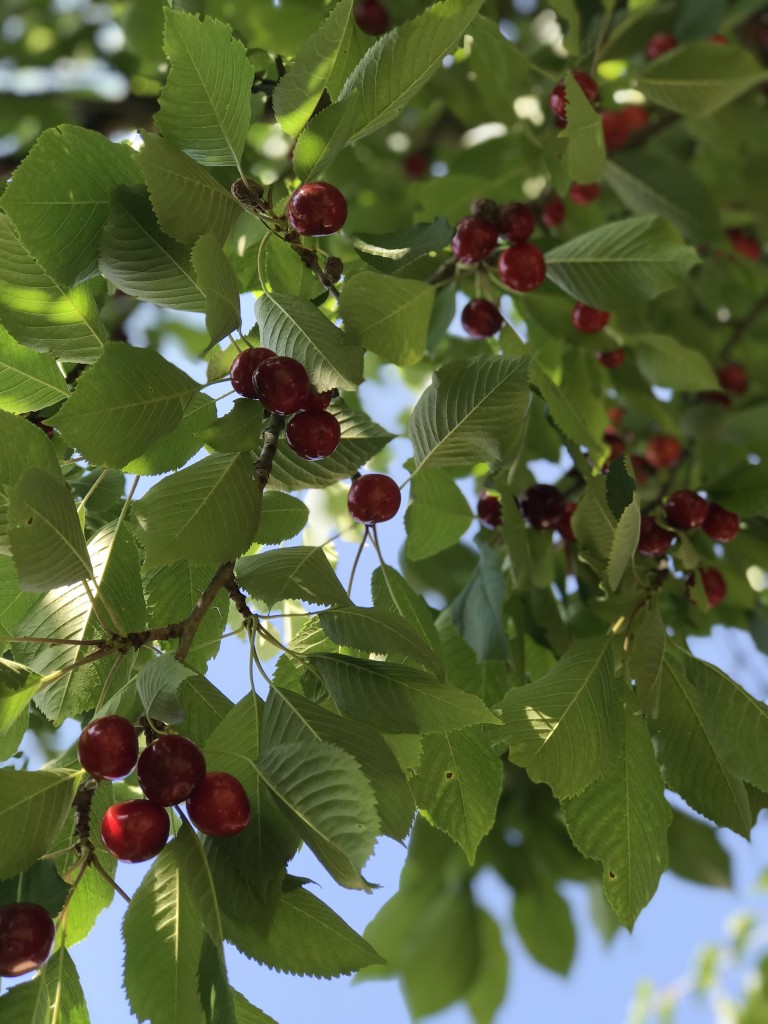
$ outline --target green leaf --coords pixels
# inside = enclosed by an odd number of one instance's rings
[[[655,152],[651,154],[640,151],[615,157],[608,163],[603,179],[633,215],[658,214],[667,218],[686,238],[699,242],[715,241],[720,233],[718,209],[712,194],[683,162],[663,153]]]
[[[504,999],[508,984],[509,966],[507,954],[503,944],[500,929],[496,921],[490,914],[478,909],[476,915],[479,946],[478,967],[469,990],[464,993],[464,999],[472,1013],[475,1024],[492,1024],[496,1014]]]
[[[0,316],[4,325],[17,341],[29,348],[62,359],[87,363],[95,361],[101,353],[107,335],[90,284],[81,284],[70,289],[60,286],[36,262],[22,243],[9,217],[0,211]]]
[[[73,125],[64,124],[44,131],[24,161],[15,171],[2,199],[3,207],[11,219],[24,247],[52,280],[64,290],[96,274],[100,235],[108,214],[111,197],[117,187],[140,182],[140,177],[130,147],[110,142],[101,134]]]
[[[638,616],[634,623],[630,639],[629,656],[629,670],[635,681],[635,691],[639,706],[644,714],[652,718],[657,717],[658,713],[662,672],[666,641],[666,632],[663,620],[655,603]]]
[[[165,233],[180,242],[190,244],[206,233],[211,233],[220,243],[225,240],[230,228],[241,212],[241,207],[227,190],[207,171],[192,159],[161,136],[151,132],[142,132],[143,145],[136,156],[148,186],[152,206],[160,226]]]
[[[235,272],[225,255],[220,243],[211,233],[202,235],[195,244],[191,255],[192,263],[199,287],[206,297],[206,327],[212,342],[218,342],[241,327],[240,303],[238,284]]]
[[[728,827],[744,836],[749,836],[752,818],[745,784],[728,767],[725,761],[718,731],[713,731],[709,718],[704,715],[696,688],[689,682],[675,654],[668,648],[664,662],[658,718],[654,724],[657,754],[666,783],[683,797],[692,808],[719,825]],[[691,658],[685,657],[686,667],[691,665]]]
[[[233,37],[229,26],[212,18],[199,19],[196,15],[176,10],[165,9],[164,49],[171,63],[167,81],[159,100],[160,110],[155,120],[163,135],[171,142],[200,163],[218,166],[239,166],[251,118],[250,101],[253,70],[243,44]]]
[[[282,600],[295,599],[324,605],[349,604],[349,599],[321,547],[295,546],[243,557],[237,561],[236,573],[239,584],[253,597],[264,602],[270,607]]]
[[[371,579],[371,593],[374,606],[378,609],[396,611],[404,618],[412,622],[424,638],[428,646],[434,650],[440,650],[440,641],[434,623],[434,614],[426,602],[400,574],[390,566],[383,564],[374,570]]]
[[[497,554],[488,546],[482,543],[478,548],[479,559],[477,566],[461,592],[449,607],[451,618],[458,631],[474,651],[480,660],[506,660],[509,655],[509,642],[506,634],[503,608],[506,591],[506,584]]]
[[[396,273],[420,257],[432,253],[438,253],[449,244],[455,232],[454,228],[444,216],[438,216],[428,223],[417,223],[391,233],[381,234],[359,233],[353,244],[363,260],[381,273],[388,274]]]
[[[340,711],[351,718],[369,723],[386,732],[399,733],[418,733],[445,732],[472,724],[498,724],[498,719],[492,715],[478,698],[437,680],[430,674],[408,666],[353,658],[335,654],[310,655],[309,662]]]
[[[581,557],[603,576],[613,550],[617,528],[617,522],[608,504],[605,474],[588,480],[586,488],[578,503],[571,520],[573,531],[578,543]]]
[[[702,41],[681,47],[669,52],[646,67],[640,76],[638,86],[650,102],[685,115],[705,115],[714,113],[748,90],[768,79],[768,73],[758,63],[754,56],[742,47],[723,45],[709,41]]]
[[[634,352],[638,368],[649,383],[682,391],[702,391],[719,389],[719,384],[709,359],[699,351],[680,344],[670,335],[645,334],[634,336]]]
[[[539,884],[527,886],[516,892],[514,904],[514,919],[517,930],[531,956],[548,968],[561,974],[566,974],[572,962],[575,949],[575,933],[570,910],[566,902],[553,885]]]
[[[64,379],[54,360],[49,356],[34,352],[17,343],[4,328],[0,325],[0,408],[12,413],[23,413],[39,410],[67,399],[70,395]]]
[[[574,443],[585,447],[596,462],[601,458],[604,445],[585,418],[587,398],[581,394],[581,401],[572,400],[565,389],[557,385],[546,371],[538,363],[530,366],[531,386],[536,389],[547,406],[549,414],[559,430]]]
[[[169,472],[185,465],[201,448],[201,437],[211,423],[215,422],[216,410],[215,401],[206,393],[196,392],[187,405],[177,426],[148,445],[143,454],[127,463],[123,468],[126,473],[150,476]]]
[[[341,608],[319,613],[317,617],[324,631],[334,643],[370,653],[405,656],[430,669],[436,676],[442,676],[443,670],[441,659],[435,650],[426,643],[418,628],[398,613],[375,608],[367,608],[351,605]]]
[[[39,680],[39,676],[31,671],[28,666],[0,657],[0,700],[12,697],[21,692],[34,687]]]
[[[631,929],[638,915],[650,900],[667,865],[667,831],[673,815],[664,795],[664,786],[645,721],[632,700],[627,700],[623,714],[623,750],[618,762],[582,792],[563,803],[564,820],[574,843],[583,855],[601,861],[603,865],[603,887],[606,898],[622,924]]]
[[[9,768],[0,770],[0,828],[5,836],[14,836],[14,841],[4,843],[0,849],[0,877],[9,878],[26,869],[50,849],[50,843],[62,826],[70,810],[78,780],[77,773],[48,771],[18,771]]]
[[[764,513],[768,506],[768,465],[755,466],[748,462],[741,462],[731,470],[715,479],[707,488],[710,498],[742,516],[750,516]]]
[[[193,565],[231,561],[250,546],[258,526],[261,494],[250,458],[244,454],[231,455],[212,455],[160,481],[142,498],[133,504],[134,514],[143,531],[140,540],[146,551],[145,568],[186,560]]]
[[[90,1024],[86,1003],[75,965],[66,949],[62,947],[55,952],[34,979],[16,986],[7,992],[0,1000],[0,1011],[4,1024]]]
[[[371,271],[365,271],[356,275],[346,282],[339,305],[339,312],[346,326],[363,348],[377,353],[383,360],[408,367],[418,362],[423,355],[434,302],[435,289],[425,282],[396,278]]]
[[[191,674],[190,669],[169,654],[154,658],[141,669],[135,681],[136,689],[147,717],[159,721],[174,724],[181,722],[185,715],[177,697],[177,692],[181,683]]]
[[[176,843],[172,842],[162,850],[134,895],[123,920],[123,935],[125,948],[124,986],[132,1010],[140,1020],[148,1020],[153,1024],[163,1024],[167,1021],[183,1021],[189,1024],[203,1024],[204,1018],[198,990],[197,970],[203,941],[203,919],[189,889],[182,880],[183,866]]]
[[[463,849],[470,863],[474,863],[475,855],[480,841],[493,826],[502,785],[503,766],[499,757],[492,747],[485,729],[479,725],[444,733],[435,733],[424,737],[422,758],[412,787],[417,804],[433,825],[445,832]]]
[[[104,228],[98,269],[113,285],[130,295],[158,306],[194,312],[205,312],[206,299],[192,272],[189,249],[165,234],[159,228],[146,191],[143,187],[119,189],[115,192],[107,221]]]
[[[302,531],[306,525],[309,517],[309,510],[303,502],[291,495],[275,492],[268,492],[263,495],[260,523],[255,538],[258,543],[266,545],[275,545],[292,538]]]
[[[437,469],[420,472],[411,483],[410,501],[405,516],[407,557],[412,560],[426,558],[454,545],[471,525],[474,517],[467,501],[460,489],[447,472]]]
[[[314,299],[325,291],[314,272],[305,264],[296,250],[276,234],[270,234],[265,243],[263,253],[266,278],[271,293],[278,293],[308,299]],[[256,269],[258,278],[258,260]],[[257,287],[261,287],[260,279]]]
[[[200,432],[199,440],[209,447],[221,452],[252,451],[258,449],[264,426],[264,408],[260,403],[248,398],[236,398],[230,411]]]
[[[432,383],[424,392],[415,407],[409,423],[409,433],[414,446],[416,465],[415,476],[421,469],[443,466],[472,465],[478,462],[503,463],[511,457],[517,448],[529,399],[526,365],[523,361],[496,357],[481,357],[477,359],[451,362],[435,372]]]
[[[37,468],[29,468],[9,491],[8,520],[8,536],[21,590],[45,591],[91,577],[93,570],[71,492],[59,474],[54,475]]]
[[[353,0],[341,0],[324,21],[320,29],[306,39],[286,74],[281,77],[273,93],[273,107],[276,119],[285,133],[296,138],[312,115],[324,91],[335,101],[345,80],[362,53],[355,29],[353,14]]]
[[[565,77],[566,95],[568,106],[567,124],[561,134],[567,143],[564,158],[569,180],[581,183],[592,183],[600,180],[606,165],[605,143],[601,118],[569,70]]]
[[[636,550],[640,532],[641,513],[639,504],[636,497],[622,512],[616,527],[607,566],[606,576],[609,588],[614,591],[618,589],[627,568],[631,563]]]
[[[660,217],[644,216],[629,218],[604,225],[581,234],[549,251],[546,256],[548,277],[567,293],[582,302],[602,310],[614,310],[652,298],[676,286],[699,260],[695,250],[684,245],[678,232]]]
[[[265,293],[257,303],[256,313],[260,334],[261,344],[277,353],[297,359],[304,365],[314,386],[321,392],[332,388],[353,389],[363,381],[363,350],[357,340],[348,336],[337,327],[309,300],[278,293]]]
[[[479,661],[474,651],[459,633],[452,621],[449,613],[445,611],[438,617],[437,625],[446,668],[446,677],[449,683],[461,689],[478,696],[490,707],[496,706],[508,689],[510,684],[508,663],[497,661]]]
[[[54,448],[50,441],[40,429],[25,419],[0,410],[0,552],[7,554],[11,553],[7,535],[8,489],[17,484],[24,472],[33,467],[40,469],[60,480],[59,464]]]
[[[93,464],[122,468],[133,460],[144,456],[147,447],[179,425],[185,408],[198,391],[196,382],[157,353],[147,349],[137,349],[121,343],[108,343],[100,360],[80,378],[74,394],[51,422],[60,430],[68,442]]]
[[[547,783],[558,798],[576,795],[615,763],[620,753],[620,732],[619,728],[621,688],[615,677],[611,642],[603,638],[575,640],[553,670],[534,683],[510,691],[501,703],[503,738],[509,745],[509,759],[525,768],[533,781]]]
[[[232,994],[235,1008],[236,1020],[237,1024],[278,1024],[274,1019],[248,1002],[244,996],[236,990],[232,989]]]

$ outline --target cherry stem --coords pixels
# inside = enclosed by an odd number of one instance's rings
[[[348,596],[351,596],[351,592],[355,576],[362,554],[366,541],[369,535],[369,528],[366,524],[363,536],[358,547],[351,571],[349,582],[346,591]]]
[[[93,849],[87,863],[92,866],[104,881],[108,883],[115,892],[122,897],[125,902],[131,904],[131,898],[121,887],[103,866],[99,861]]]

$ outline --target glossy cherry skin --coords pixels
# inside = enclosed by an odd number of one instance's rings
[[[310,384],[308,375],[302,364],[293,358],[285,356],[277,356],[260,364],[254,375],[254,385],[257,396],[268,411],[284,415],[289,415],[303,409],[310,396]]]
[[[226,772],[209,772],[188,799],[186,805],[190,819],[199,831],[211,836],[232,836],[242,831],[247,826],[250,819],[250,805],[246,792],[238,779]]]
[[[652,516],[642,516],[637,549],[638,553],[653,557],[660,557],[668,551],[675,539],[675,534],[659,525]]]
[[[487,299],[473,299],[462,309],[461,322],[464,329],[470,336],[477,338],[486,338],[496,333],[501,327],[503,322],[502,317],[497,307]]]
[[[320,181],[303,183],[290,196],[284,212],[291,228],[303,236],[325,236],[339,231],[345,222],[347,215],[347,205],[344,195],[334,186],[327,182]]]
[[[622,365],[625,359],[626,354],[625,350],[620,348],[607,351],[603,351],[596,353],[596,360],[608,369],[615,369]]]
[[[610,152],[622,148],[628,140],[630,133],[630,128],[622,110],[617,111],[602,111],[601,116],[602,126],[606,149]]]
[[[104,814],[101,824],[101,838],[106,849],[119,860],[137,863],[147,860],[157,855],[163,848],[169,835],[170,823],[166,810],[159,805],[148,800],[137,799],[111,805]]]
[[[669,33],[665,32],[658,32],[651,36],[646,44],[645,53],[647,60],[653,60],[672,49],[677,47],[678,43],[677,39]]]
[[[709,509],[708,502],[694,491],[684,489],[674,492],[666,501],[664,509],[667,520],[678,529],[687,530],[702,526],[706,519]]]
[[[331,402],[338,394],[337,389],[331,389],[323,392],[311,391],[309,395],[305,401],[301,411],[316,412],[327,409]]]
[[[477,514],[478,518],[483,525],[490,529],[496,529],[501,525],[502,519],[502,508],[500,499],[496,496],[483,491],[480,496],[477,503]]]
[[[569,196],[572,202],[578,205],[586,205],[592,202],[598,198],[600,194],[601,188],[599,183],[582,184],[574,183],[570,187],[569,192]]]
[[[659,434],[652,437],[647,442],[644,453],[645,460],[655,469],[668,468],[673,468],[679,463],[682,456],[682,446],[678,439],[670,435]]]
[[[21,902],[0,907],[0,977],[16,977],[37,969],[45,962],[51,953],[55,936],[55,924],[49,913],[40,904]]]
[[[401,492],[394,480],[385,474],[371,473],[359,477],[353,481],[348,496],[348,509],[352,517],[363,524],[372,525],[391,520],[399,510],[401,502]]]
[[[611,316],[610,312],[600,310],[577,301],[572,310],[571,317],[571,324],[578,330],[584,333],[596,333],[604,329],[609,321]]]
[[[734,393],[741,394],[747,390],[749,383],[749,378],[744,367],[736,363],[730,363],[720,367],[717,371],[717,375],[718,381],[723,389]]]
[[[542,223],[549,228],[557,227],[561,224],[565,216],[566,211],[564,203],[560,197],[554,196],[542,207],[541,214]]]
[[[535,229],[535,218],[531,207],[522,203],[509,203],[501,206],[498,211],[499,227],[499,233],[507,240],[516,243],[526,242]]]
[[[709,504],[707,516],[702,524],[702,529],[711,539],[724,543],[728,543],[738,535],[740,526],[740,520],[737,514],[727,510],[718,504],[713,502]]]
[[[565,512],[565,501],[559,490],[555,486],[544,484],[535,484],[528,488],[520,500],[521,511],[532,527],[543,530],[557,527]]]
[[[276,353],[266,348],[249,348],[237,354],[230,368],[230,381],[233,389],[242,396],[253,399],[257,398],[253,380],[254,373],[260,364],[270,358],[274,358]]]
[[[761,247],[758,241],[744,231],[734,229],[727,232],[732,246],[735,251],[745,258],[751,261],[758,261],[762,253]]]
[[[372,36],[379,36],[388,31],[390,22],[387,10],[376,0],[361,0],[355,6],[353,12],[354,19],[358,27],[365,33]]]
[[[567,102],[565,80],[560,80],[551,93],[549,102],[557,126],[564,127],[567,123]],[[573,76],[590,102],[594,105],[599,96],[599,90],[597,85],[590,75],[575,69]]]
[[[137,774],[139,785],[149,800],[162,806],[170,806],[182,803],[202,780],[206,772],[205,758],[197,746],[186,737],[175,735],[165,735],[158,738],[143,751],[138,761]]]
[[[719,570],[713,567],[704,567],[698,570],[705,592],[708,604],[708,609],[714,607],[722,602],[726,596],[727,588],[724,580]],[[689,588],[693,587],[695,580],[694,574],[691,574],[687,580]]]
[[[317,411],[302,411],[293,416],[286,427],[286,440],[289,446],[299,457],[311,461],[321,460],[331,455],[338,445],[341,434],[339,422],[333,414],[325,410]]]
[[[546,263],[540,250],[534,244],[526,242],[504,249],[499,256],[497,264],[498,273],[504,283],[511,289],[515,291],[525,292],[536,289],[544,282],[546,275]]]
[[[138,758],[138,739],[136,731],[132,723],[122,716],[111,715],[94,719],[83,730],[78,740],[78,756],[81,766],[96,778],[107,779],[118,779],[126,776],[133,770]]]
[[[469,264],[477,263],[491,255],[497,243],[498,231],[497,227],[489,221],[478,217],[470,216],[461,219],[458,223],[455,235],[451,243],[451,251],[458,262]]]

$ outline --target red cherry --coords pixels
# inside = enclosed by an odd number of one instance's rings
[[[652,516],[642,516],[637,549],[639,554],[655,557],[660,557],[670,548],[675,539],[675,534],[661,527]]]
[[[761,258],[762,250],[758,241],[746,232],[741,230],[733,229],[727,232],[729,238],[733,249],[742,256],[751,261],[757,261]]]
[[[319,181],[305,183],[297,188],[290,196],[284,212],[292,229],[302,236],[325,236],[339,231],[345,222],[347,215],[347,205],[344,195],[334,186],[327,182]]]
[[[542,222],[546,227],[551,228],[559,226],[562,222],[565,216],[565,205],[560,197],[554,196],[544,205],[541,211],[541,218]]]
[[[499,275],[504,283],[511,289],[516,291],[525,292],[538,288],[544,281],[546,276],[546,263],[540,250],[534,244],[526,242],[504,249],[498,257],[497,268]]]
[[[20,902],[0,907],[0,977],[16,977],[37,969],[45,962],[51,953],[55,936],[55,925],[49,913],[40,904]]]
[[[645,55],[648,61],[653,60],[677,46],[678,42],[676,38],[670,34],[665,32],[658,32],[651,36],[646,45],[645,50]]]
[[[404,165],[405,172],[409,178],[416,180],[422,179],[426,177],[429,171],[430,163],[429,155],[425,152],[415,152],[410,154],[405,158]]]
[[[608,459],[609,462],[624,455],[626,451],[626,444],[624,440],[611,431],[605,431],[603,435],[603,439],[610,449],[610,453]]]
[[[707,391],[705,392],[699,392],[697,396],[699,400],[714,404],[718,404],[727,407],[731,405],[731,400],[729,396],[721,391]]]
[[[749,379],[744,367],[736,363],[729,363],[717,369],[717,377],[721,387],[725,390],[740,394],[744,393],[748,389]]]
[[[567,123],[567,101],[565,79],[559,81],[551,93],[549,101],[554,117],[557,127],[564,127]],[[599,89],[593,78],[589,74],[575,69],[573,76],[592,105],[596,103],[599,96]]]
[[[257,398],[253,382],[253,375],[260,364],[270,358],[274,358],[277,354],[266,348],[247,348],[236,356],[230,368],[230,381],[233,388],[240,395],[253,399]]]
[[[247,825],[250,819],[250,805],[246,792],[238,779],[226,772],[209,772],[188,799],[186,805],[189,816],[194,825],[203,833],[213,836],[230,836],[241,832]]]
[[[599,183],[582,184],[574,183],[570,185],[569,196],[572,202],[578,205],[586,205],[597,199],[600,194],[601,188]]]
[[[302,364],[290,357],[278,356],[260,363],[254,376],[254,384],[256,393],[268,411],[285,415],[289,415],[303,408],[310,395],[310,384],[308,375]]]
[[[461,219],[458,223],[455,235],[451,243],[451,249],[456,260],[462,263],[471,264],[480,262],[491,254],[496,246],[498,233],[497,227],[489,221],[478,217],[469,216]]]
[[[740,520],[737,514],[727,510],[715,502],[709,504],[708,512],[701,529],[712,539],[724,543],[728,543],[738,535],[740,526]]]
[[[615,426],[620,426],[625,415],[625,409],[615,406],[607,408],[606,413],[607,417],[611,424]]]
[[[136,764],[138,756],[138,737],[133,724],[126,718],[116,715],[110,715],[92,720],[82,731],[77,743],[78,755],[81,766],[94,777],[104,779],[117,779],[128,775]]]
[[[681,443],[674,436],[661,434],[651,437],[647,442],[644,453],[645,460],[655,469],[666,468],[674,468],[680,461],[683,449]]]
[[[563,514],[556,527],[566,543],[574,543],[576,538],[572,528],[572,517],[577,507],[577,502],[566,501],[565,504]]]
[[[502,508],[500,500],[497,496],[490,494],[486,491],[483,491],[478,499],[477,508],[477,515],[481,523],[489,529],[495,529],[499,527],[502,521]]]
[[[376,36],[384,34],[389,28],[389,15],[387,11],[378,0],[361,0],[354,7],[353,16],[358,27],[366,34]]]
[[[359,477],[353,481],[348,494],[348,509],[351,516],[359,522],[367,525],[371,525],[387,521],[393,518],[399,509],[401,502],[400,489],[392,478],[384,474],[370,473]]]
[[[713,567],[702,567],[699,572],[707,600],[709,609],[721,603],[725,597],[727,588],[724,580],[719,570]],[[691,574],[686,581],[689,588],[693,587],[695,580],[695,575]]]
[[[486,338],[496,333],[501,327],[503,322],[502,317],[497,307],[489,301],[484,299],[473,299],[462,309],[461,321],[465,331],[471,336],[477,338]]]
[[[709,37],[709,41],[717,44],[726,45],[728,42],[727,38],[721,34],[716,34]]]
[[[206,770],[205,758],[197,746],[189,739],[176,735],[166,735],[158,738],[144,750],[138,761],[137,774],[139,785],[149,800],[163,806],[175,805],[183,802],[204,777]]]
[[[653,467],[641,456],[633,454],[630,459],[637,484],[641,487],[645,484],[653,473]]]
[[[609,321],[611,316],[610,312],[600,310],[582,303],[578,302],[574,306],[571,315],[571,324],[578,330],[585,333],[596,333],[602,330],[606,326]]]
[[[520,500],[521,511],[532,527],[539,529],[551,529],[557,526],[563,516],[565,509],[565,501],[559,490],[555,486],[544,484],[535,484],[528,488]]]
[[[665,504],[664,509],[667,520],[678,529],[687,530],[701,526],[707,517],[709,506],[707,501],[695,492],[690,490],[679,490],[670,495]]]
[[[511,203],[503,205],[499,208],[499,232],[503,237],[512,242],[519,243],[527,241],[535,229],[535,218],[531,207],[522,203]]]
[[[169,833],[170,824],[168,815],[164,808],[147,800],[136,799],[111,805],[103,816],[101,826],[101,836],[104,846],[116,859],[137,863],[150,859],[159,853],[166,843]]]
[[[649,120],[649,115],[646,107],[638,105],[632,105],[622,108],[621,112],[625,122],[629,129],[630,133],[635,133],[640,131],[647,127]]]
[[[601,116],[602,126],[606,149],[610,152],[622,148],[629,137],[630,129],[623,110],[617,111],[602,111]]]
[[[596,353],[596,360],[609,369],[615,369],[622,365],[625,359],[626,354],[624,349],[613,349],[615,350],[604,351]]]
[[[310,412],[317,412],[327,409],[331,402],[338,394],[337,389],[331,389],[323,392],[311,391],[307,399],[305,400],[301,411]]]
[[[321,460],[331,455],[338,445],[341,434],[339,422],[333,414],[324,410],[317,411],[302,411],[293,416],[286,428],[286,440],[289,446],[299,457],[311,461]]]

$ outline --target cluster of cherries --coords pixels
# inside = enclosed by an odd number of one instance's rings
[[[130,862],[141,862],[158,855],[168,839],[170,823],[166,808],[185,802],[190,821],[202,832],[211,836],[232,836],[244,830],[250,818],[250,807],[247,795],[238,779],[226,772],[207,772],[204,756],[196,744],[183,736],[168,734],[155,738],[139,756],[137,730],[129,720],[118,714],[94,719],[82,732],[77,745],[79,759],[83,768],[97,779],[119,779],[128,775],[136,766],[138,782],[146,798],[119,802],[109,807],[102,818],[101,837],[105,847],[117,859]]]

